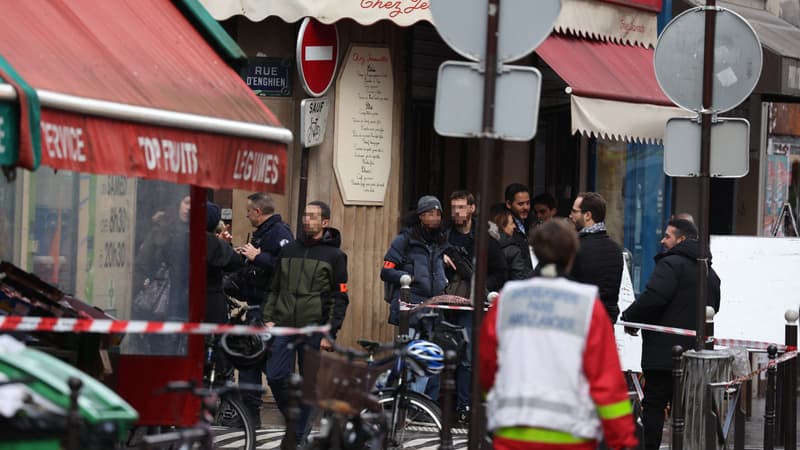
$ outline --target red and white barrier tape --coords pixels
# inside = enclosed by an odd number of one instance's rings
[[[287,327],[275,327],[269,328],[252,326],[209,323],[187,322],[124,321],[64,318],[18,316],[0,316],[0,331],[73,332],[110,334],[117,333],[158,334],[196,334],[200,335],[219,334],[269,334],[273,336],[284,336],[317,333],[326,333],[330,331],[330,325],[318,325],[299,328]]]
[[[629,322],[621,321],[617,321],[617,324],[627,327],[641,329],[685,336],[692,336],[692,337],[696,335],[696,331],[692,330],[648,324]]]
[[[737,383],[742,383],[751,379],[763,372],[767,370],[772,366],[789,360],[798,356],[797,351],[789,351],[774,360],[770,360],[768,364],[748,374],[741,377],[736,378],[727,383],[727,387]]]
[[[766,351],[769,346],[774,343],[749,340],[745,340],[726,338],[707,337],[717,345],[728,347],[744,347],[750,349]],[[648,324],[618,321],[617,324],[627,327],[642,329],[646,330],[693,337],[696,335],[696,331],[692,330],[670,327]],[[787,350],[785,345],[781,344],[775,344],[779,352],[783,352]]]

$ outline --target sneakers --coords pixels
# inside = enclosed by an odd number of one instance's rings
[[[469,424],[470,415],[470,411],[469,406],[465,406],[457,409],[456,414],[456,420],[459,425],[465,425],[465,426]]]

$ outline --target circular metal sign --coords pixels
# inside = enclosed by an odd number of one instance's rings
[[[498,63],[510,62],[526,56],[543,42],[551,32],[561,9],[561,0],[503,0],[499,8],[498,39],[497,53]],[[475,61],[484,61],[486,57],[486,35],[489,6],[488,0],[430,0],[430,9],[433,22],[442,39],[453,49],[465,58]]]
[[[316,97],[322,96],[331,85],[335,76],[338,64],[338,51],[339,43],[338,32],[335,24],[327,25],[310,18],[304,18],[300,28],[296,48],[297,65],[300,79],[305,91],[310,95]]]
[[[705,24],[705,7],[697,7],[686,11],[673,19],[666,27],[659,38],[654,53],[654,65],[657,81],[666,95],[677,105],[687,110],[702,111],[702,90]],[[709,109],[718,113],[727,111],[737,106],[751,94],[759,79],[762,66],[762,48],[756,33],[746,20],[729,9],[717,8],[714,45],[713,88],[712,102]]]

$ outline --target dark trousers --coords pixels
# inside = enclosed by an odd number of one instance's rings
[[[260,422],[260,411],[262,404],[262,394],[259,392],[251,390],[242,390],[241,394],[243,402],[247,408],[252,417],[256,422]],[[262,373],[266,375],[266,362],[264,367],[259,369],[248,369],[240,370],[238,375],[239,383],[248,384],[262,386]]]
[[[288,389],[289,376],[293,373],[296,360],[298,362],[299,372],[303,376],[303,357],[305,348],[309,348],[319,351],[321,338],[320,334],[306,337],[303,345],[289,346],[293,341],[297,344],[296,337],[277,336],[273,338],[271,346],[271,355],[267,362],[267,377],[269,385],[278,407],[284,417],[287,418],[287,411],[289,394]],[[301,443],[310,430],[310,416],[313,408],[303,402],[301,406],[301,413],[296,425],[295,435],[298,443]]]
[[[658,450],[661,444],[666,404],[671,403],[673,388],[671,371],[667,370],[643,370],[645,381],[643,391],[644,395],[642,403],[642,416],[644,427],[645,450]]]
[[[456,371],[456,381],[457,397],[456,406],[457,410],[463,410],[470,405],[471,382],[472,376],[472,348],[471,344],[473,325],[473,313],[468,311],[455,311],[455,314],[448,318],[453,324],[461,326],[464,328],[466,340],[460,356],[459,362]]]

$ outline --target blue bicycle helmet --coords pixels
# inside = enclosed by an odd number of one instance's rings
[[[431,342],[423,340],[413,340],[408,345],[406,349],[407,353],[430,375],[441,373],[444,367],[444,352],[440,346]]]

